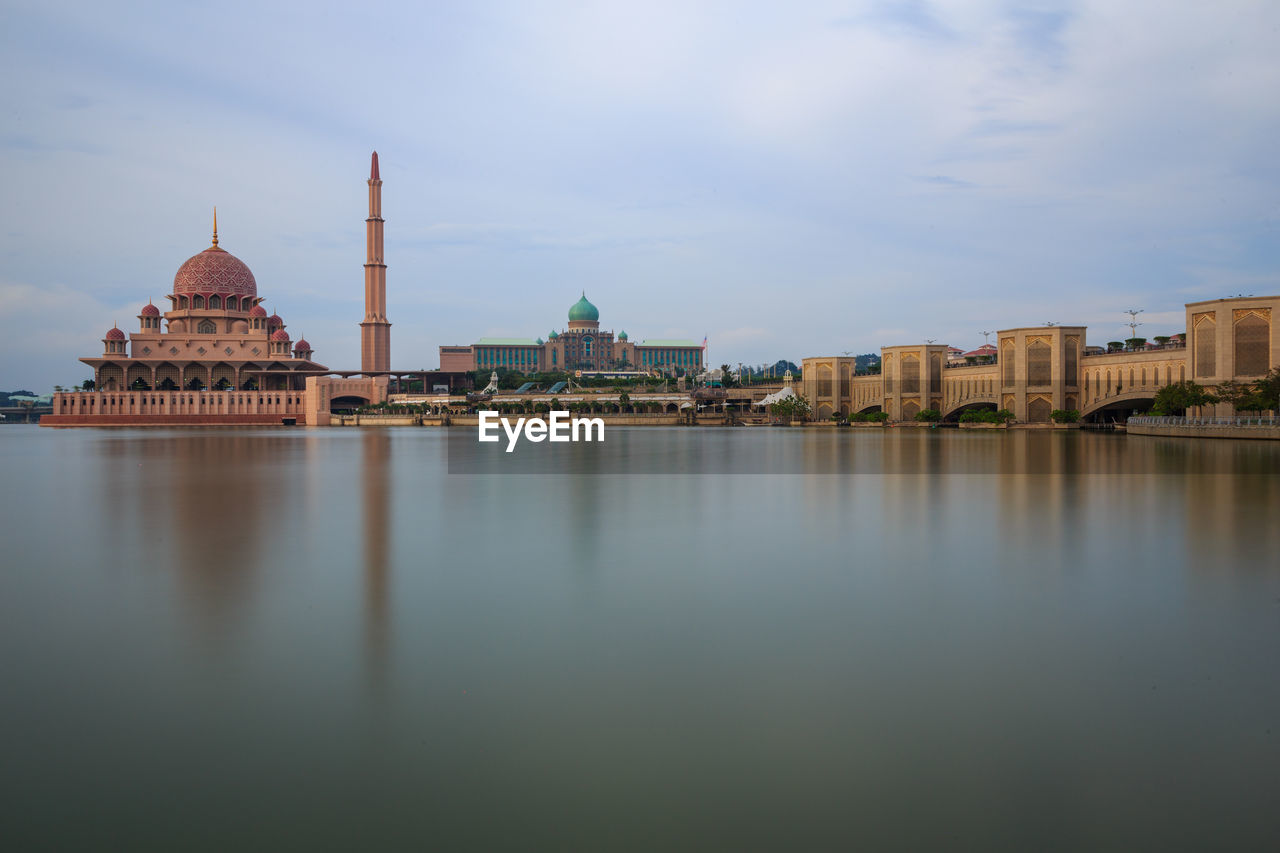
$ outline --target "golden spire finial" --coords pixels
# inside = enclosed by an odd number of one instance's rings
[[[217,225],[216,209],[215,205],[213,215],[213,233],[212,244],[215,248],[218,244]]]

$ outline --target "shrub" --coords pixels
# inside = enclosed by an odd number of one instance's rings
[[[919,411],[915,416],[914,420],[921,422],[937,422],[941,420],[941,415],[940,410],[929,408]]]
[[[1057,423],[1077,423],[1080,419],[1080,414],[1079,410],[1071,409],[1073,410],[1053,410],[1051,413],[1051,419]]]

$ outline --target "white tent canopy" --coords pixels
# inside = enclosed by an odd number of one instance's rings
[[[795,397],[797,396],[791,386],[787,385],[779,391],[768,395],[754,404],[757,406],[766,406],[780,402],[786,399]]]

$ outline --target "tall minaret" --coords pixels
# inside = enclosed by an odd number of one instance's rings
[[[372,153],[371,172],[369,180],[369,216],[367,220],[367,261],[365,265],[365,289],[366,311],[364,320],[361,324],[361,369],[364,374],[390,371],[390,324],[386,317],[386,266],[383,262],[383,220],[381,214],[381,184],[377,151]]]

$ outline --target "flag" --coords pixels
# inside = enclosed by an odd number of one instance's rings
[[[704,350],[707,348],[707,342],[708,344],[707,338],[708,337],[704,336],[704,340],[702,346]]]

